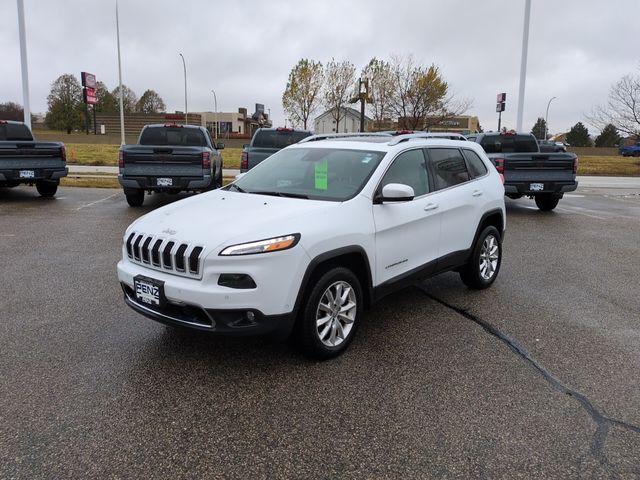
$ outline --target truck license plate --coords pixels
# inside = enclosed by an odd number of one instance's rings
[[[171,178],[166,178],[160,177],[162,178],[157,178],[157,186],[172,186],[173,184],[173,179]]]
[[[136,299],[140,302],[149,305],[156,306],[160,306],[161,302],[163,283],[144,276],[138,276],[134,278],[134,288]]]
[[[19,178],[34,178],[35,176],[35,172],[32,170],[20,170],[19,173]]]
[[[544,189],[544,183],[531,183],[530,186],[530,190],[533,191],[543,191]]]

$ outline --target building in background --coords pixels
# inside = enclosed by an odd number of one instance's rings
[[[427,130],[433,132],[453,132],[465,135],[478,132],[479,126],[479,119],[475,116],[467,116],[461,115],[439,120],[439,117],[426,117],[415,130]],[[408,125],[411,125],[415,122],[407,122],[405,117],[399,117],[397,125],[398,129],[402,130],[408,128]],[[425,125],[429,125],[431,126],[425,129]]]
[[[352,108],[347,107],[342,109],[340,123],[337,129],[335,120],[332,115],[333,109],[325,112],[315,118],[313,132],[317,134],[326,133],[332,133],[336,132],[341,133],[351,133],[360,131],[360,112]],[[369,117],[365,116],[365,131],[369,131],[372,126],[372,121]]]
[[[217,121],[218,130],[218,138],[251,138],[256,129],[262,127],[271,127],[272,123],[262,104],[256,104],[256,111],[249,116],[247,108],[239,108],[237,112],[189,112],[187,120],[190,125],[199,125],[205,127],[214,135]],[[125,135],[138,135],[144,125],[158,123],[184,123],[184,112],[179,112],[169,113],[147,114],[137,113],[125,114]],[[113,114],[97,113],[96,120],[98,133],[113,134],[120,132],[120,123],[119,114]],[[104,131],[101,130],[104,125]]]

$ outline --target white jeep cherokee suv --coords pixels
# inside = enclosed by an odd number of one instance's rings
[[[313,357],[328,358],[345,351],[363,318],[364,308],[389,293],[420,278],[452,270],[458,271],[464,284],[477,290],[491,286],[500,270],[505,222],[504,189],[499,175],[478,143],[426,138],[420,134],[394,135],[384,134],[314,135],[273,155],[227,187],[172,203],[140,218],[124,234],[123,257],[117,268],[126,303],[139,313],[159,322],[222,334],[295,333],[302,348]]]

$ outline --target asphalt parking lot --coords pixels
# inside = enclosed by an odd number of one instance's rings
[[[328,362],[310,362],[289,345],[258,338],[231,339],[173,332],[125,307],[115,274],[124,229],[136,216],[177,198],[157,195],[146,200],[144,209],[129,209],[120,190],[61,188],[56,199],[44,200],[27,187],[0,191],[0,305],[0,478],[552,478],[640,478],[640,188],[582,188],[564,199],[553,213],[540,213],[531,200],[507,201],[508,225],[501,276],[489,291],[468,291],[454,274],[445,274],[387,298],[368,313],[354,343],[343,356]]]

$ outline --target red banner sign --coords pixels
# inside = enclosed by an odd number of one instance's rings
[[[83,90],[84,103],[91,104],[93,105],[97,103],[97,93],[95,88],[89,87],[85,87]]]

